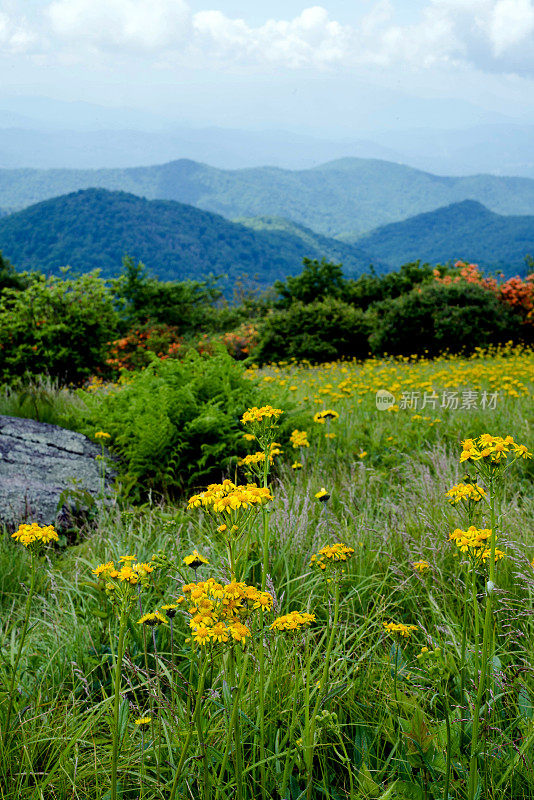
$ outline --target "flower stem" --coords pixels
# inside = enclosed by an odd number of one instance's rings
[[[477,769],[478,741],[480,722],[480,711],[485,695],[490,643],[492,636],[493,611],[492,592],[487,585],[486,590],[486,603],[479,683],[473,711],[472,736],[471,743],[468,789],[467,800],[474,800],[478,773]],[[495,576],[496,523],[496,510],[494,481],[490,479],[489,489],[490,493],[490,513],[491,541],[490,548],[489,581],[493,584]]]
[[[243,663],[239,682],[234,700],[230,722],[227,733],[223,759],[219,772],[217,783],[217,788],[214,800],[218,800],[225,770],[228,762],[228,758],[231,744],[232,735],[236,730],[236,722],[238,715],[240,701],[240,697],[244,683],[249,657],[248,652]],[[237,781],[238,787],[242,780],[242,773],[239,772],[240,766],[240,759],[237,760]],[[172,795],[168,800],[173,800]],[[239,791],[243,791],[241,786]],[[239,745],[236,741],[236,747]]]
[[[120,695],[122,660],[123,660],[125,636],[128,617],[128,609],[125,603],[123,603],[120,619],[119,628],[119,635],[117,655],[115,670],[114,687],[114,700],[112,742],[112,764],[111,787],[111,800],[117,800],[117,774],[118,752]]]
[[[469,590],[469,581],[467,572],[466,571],[465,582],[464,609],[462,635],[460,662],[460,702],[463,706],[464,701],[466,670],[465,660],[467,633],[467,621]],[[465,722],[463,712],[461,715],[459,744],[460,750],[462,750],[463,744]]]

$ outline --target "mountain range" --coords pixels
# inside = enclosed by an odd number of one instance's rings
[[[396,86],[394,91],[371,85],[366,80],[358,85],[358,94],[367,109],[356,124],[347,122],[349,118],[330,120],[327,111],[320,117],[298,124],[290,112],[284,123],[290,130],[256,127],[263,124],[260,116],[243,128],[225,108],[225,126],[184,118],[180,103],[156,110],[100,105],[82,100],[70,101],[39,95],[8,95],[0,87],[0,168],[120,168],[180,159],[191,159],[226,169],[270,165],[291,169],[304,169],[342,157],[379,158],[446,175],[465,175],[480,173],[534,177],[533,127],[531,116],[518,106],[513,117],[464,101],[433,97],[417,98]],[[294,96],[278,97],[277,106],[285,104],[294,113]],[[316,103],[316,85],[309,88],[311,102]]]
[[[0,219],[0,250],[17,268],[58,274],[60,267],[68,265],[81,273],[98,267],[106,278],[117,274],[125,253],[142,261],[162,280],[178,280],[206,277],[210,274],[224,274],[229,282],[245,274],[255,278],[261,286],[270,286],[275,280],[300,272],[303,257],[327,259],[343,263],[347,275],[356,275],[368,269],[373,259],[358,246],[325,237],[302,226],[275,220],[253,220],[247,225],[229,221],[221,216],[174,201],[150,200],[123,192],[112,192],[101,189],[88,189],[47,200]],[[387,269],[385,264],[375,260],[376,269]]]
[[[263,216],[284,218],[324,235],[353,242],[359,237],[381,226],[468,199],[478,201],[495,213],[507,215],[534,215],[534,179],[480,175],[461,177],[443,177],[388,161],[373,159],[346,158],[303,170],[288,170],[272,167],[226,170],[187,160],[180,160],[161,165],[120,169],[86,170],[38,170],[32,169],[0,170],[0,208],[11,210],[21,209],[42,200],[90,187],[127,192],[149,199],[173,200],[233,219]]]
[[[486,269],[500,269],[507,275],[526,272],[525,256],[534,254],[534,215],[512,216],[499,215],[475,201],[467,200],[381,227],[351,242],[326,237],[287,219],[266,216],[240,219],[232,222],[219,215],[174,201],[149,200],[131,194],[100,189],[87,189],[44,201],[0,219],[0,250],[19,269],[34,269],[57,275],[61,267],[68,265],[81,272],[100,267],[105,278],[117,275],[124,254],[143,261],[161,280],[180,280],[217,274],[226,276],[225,286],[245,274],[264,287],[301,269],[302,258],[323,258],[343,265],[346,276],[355,276],[373,267],[381,272],[418,259],[432,263],[445,263],[461,258],[474,261]]]

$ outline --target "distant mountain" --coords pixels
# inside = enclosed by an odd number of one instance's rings
[[[477,200],[499,214],[534,214],[534,180],[526,178],[511,178],[482,175],[467,177],[441,177],[388,161],[348,158],[328,163],[312,169],[293,171],[270,167],[233,170],[221,170],[194,161],[182,160],[155,166],[105,170],[0,170],[0,207],[21,208],[47,198],[90,187],[125,191],[151,199],[172,199],[230,218],[267,216],[285,218],[325,235],[351,240],[379,226],[467,199]]]
[[[526,271],[525,256],[534,254],[534,216],[503,216],[490,211],[480,203],[473,201],[462,201],[437,210],[412,217],[407,220],[381,227],[358,240],[358,245],[390,263],[398,265],[418,259],[432,263],[442,263],[459,258],[472,260],[484,268],[499,268],[508,275]]]
[[[175,128],[168,130],[122,129],[82,130],[36,130],[15,121],[12,126],[5,127],[0,103],[0,168],[66,168],[83,169],[126,168],[144,164],[159,163],[180,158],[210,163],[220,168],[231,169],[269,165],[293,169],[309,168],[335,158],[350,156],[404,161],[402,155],[391,148],[363,139],[347,141],[326,141],[302,134],[272,131],[260,132],[215,128]]]
[[[221,216],[173,201],[151,201],[123,192],[89,189],[51,199],[0,219],[0,250],[19,269],[36,269],[48,273],[57,273],[61,266],[69,265],[82,272],[100,267],[104,276],[111,276],[119,271],[124,253],[143,261],[155,275],[166,280],[204,277],[211,273],[227,275],[231,280],[245,273],[267,287],[277,279],[300,272],[303,257],[342,261],[347,274],[354,275],[369,268],[372,258],[357,246],[327,239],[303,228],[297,231],[256,224],[252,227],[228,221]]]

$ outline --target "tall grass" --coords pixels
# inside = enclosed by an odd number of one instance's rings
[[[291,446],[269,479],[274,499],[267,514],[271,540],[265,569],[263,561],[264,522],[260,513],[250,522],[250,551],[245,567],[246,581],[273,593],[275,615],[299,609],[316,615],[312,628],[292,637],[270,631],[271,615],[247,646],[213,652],[190,648],[187,619],[179,614],[173,619],[173,649],[168,623],[144,635],[135,610],[128,624],[116,719],[112,714],[119,620],[91,572],[94,566],[129,553],[146,562],[155,554],[178,564],[196,547],[210,562],[198,569],[198,580],[212,575],[223,583],[231,578],[227,551],[212,522],[201,510],[150,504],[127,511],[103,509],[97,529],[84,543],[41,560],[17,679],[10,734],[0,757],[0,799],[110,799],[116,736],[117,796],[127,798],[292,798],[439,800],[468,798],[473,714],[480,677],[475,667],[475,604],[465,602],[468,574],[449,533],[460,525],[457,512],[446,500],[445,492],[462,478],[459,439],[485,432],[513,436],[532,450],[532,404],[526,367],[516,371],[527,390],[505,395],[494,410],[439,412],[443,422],[421,424],[410,411],[381,412],[358,390],[343,399],[321,392],[335,372],[344,380],[343,364],[316,371],[282,366],[271,383],[273,402],[295,406],[295,419],[310,432],[311,447],[297,451],[304,469],[291,470]],[[531,611],[534,589],[534,500],[531,462],[520,460],[504,478],[499,546],[507,552],[498,569],[487,691],[480,709],[475,795],[486,800],[526,800],[534,797],[534,635]],[[31,574],[28,553],[5,534],[0,544],[2,684],[9,687]],[[182,582],[174,570],[160,568],[141,595],[143,613],[173,602],[181,593]],[[310,555],[338,540],[355,549],[340,578],[338,610],[332,575],[310,567]],[[441,382],[458,381],[457,367],[445,361],[432,366],[397,365],[407,381],[425,382],[428,373],[442,372]],[[451,666],[430,674],[417,658],[422,646],[441,648]],[[341,416],[330,428],[312,425],[313,412],[331,404]],[[418,627],[408,639],[392,640],[382,625],[389,620]],[[486,588],[482,572],[473,583],[481,614]],[[489,360],[485,364],[503,377],[513,364]],[[151,715],[151,726],[142,733],[133,720]],[[332,497],[323,504],[313,497],[323,485]],[[426,560],[430,569],[418,573],[412,562]],[[353,383],[369,381],[354,368]],[[265,661],[260,689],[260,651]]]

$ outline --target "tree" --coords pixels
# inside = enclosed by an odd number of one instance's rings
[[[287,308],[294,302],[299,302],[307,304],[329,298],[342,298],[346,291],[347,282],[343,276],[342,265],[328,262],[323,258],[321,261],[304,258],[303,262],[304,268],[298,276],[290,276],[284,281],[276,281],[274,287],[280,297],[275,306],[281,308]]]
[[[6,288],[20,290],[26,287],[31,280],[28,273],[18,273],[13,265],[8,259],[3,256],[0,250],[0,295]]]
[[[107,344],[116,332],[117,317],[111,293],[97,271],[73,278],[67,276],[61,278],[35,275],[26,287],[20,290],[12,288],[5,289],[0,298],[0,379],[9,380],[16,376],[48,374],[66,383],[80,383],[105,365]]]
[[[205,325],[207,317],[206,310],[223,295],[217,285],[218,279],[214,277],[204,281],[161,281],[151,276],[142,261],[136,262],[129,256],[124,256],[122,264],[122,274],[111,282],[118,299],[119,311],[126,328],[150,322],[164,324],[177,328],[180,334],[194,332]]]

